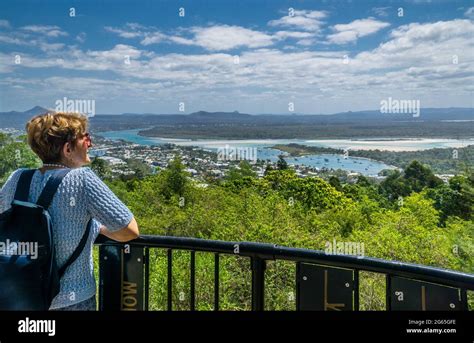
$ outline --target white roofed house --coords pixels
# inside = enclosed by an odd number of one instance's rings
[[[195,169],[191,168],[186,168],[185,171],[189,173],[193,176],[197,175],[198,173],[199,172]]]
[[[100,158],[106,161],[111,165],[126,165],[126,162],[121,159],[115,157],[107,156],[102,156]]]

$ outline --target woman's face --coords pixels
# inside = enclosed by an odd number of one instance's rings
[[[68,144],[74,144],[74,149],[68,149],[68,147],[65,147],[65,158],[67,166],[74,168],[78,168],[88,164],[91,162],[90,158],[88,154],[88,151],[92,146],[91,138],[89,133],[85,132],[78,137],[73,143],[65,143]]]

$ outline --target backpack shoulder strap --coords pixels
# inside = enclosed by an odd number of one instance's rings
[[[63,266],[58,270],[59,278],[61,279],[67,269],[80,255],[85,247],[86,244],[91,230],[92,223],[92,219],[90,219],[88,223],[85,231],[81,239],[81,240],[76,248],[73,253]]]
[[[29,169],[27,170],[23,170],[20,175],[19,179],[16,186],[16,189],[14,197],[15,200],[27,202],[30,188],[31,181],[34,173],[37,169]]]
[[[72,169],[66,168],[64,169],[59,169],[56,173],[52,175],[46,184],[38,199],[37,204],[41,206],[45,209],[48,209],[59,186],[63,179]]]

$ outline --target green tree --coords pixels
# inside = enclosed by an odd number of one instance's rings
[[[92,159],[90,166],[93,171],[102,179],[106,179],[110,177],[111,170],[107,162],[99,157],[96,157]]]
[[[1,133],[0,131],[0,148],[12,142],[13,141],[10,135],[9,135],[5,133]]]
[[[183,196],[185,192],[186,186],[188,183],[188,178],[189,174],[185,171],[185,167],[183,164],[180,156],[176,155],[174,159],[170,162],[167,169],[162,172],[164,179],[164,184],[162,188],[162,192],[164,196],[168,199],[173,195]]]
[[[437,178],[430,169],[422,164],[415,160],[410,163],[404,170],[404,178],[410,187],[412,191],[419,192],[426,187],[430,188],[434,188],[439,185],[443,183],[441,179]]]
[[[265,168],[264,175],[267,175],[270,171],[274,170],[274,169],[271,164],[267,164]]]
[[[225,179],[229,181],[234,181],[243,179],[245,177],[251,177],[253,178],[257,176],[256,172],[253,170],[251,165],[248,161],[244,160],[239,163],[238,169],[237,167],[232,167],[227,174]]]
[[[341,191],[343,190],[342,187],[341,183],[338,177],[334,176],[330,176],[329,181],[328,179],[329,184],[335,188],[336,190]]]
[[[288,169],[288,164],[284,158],[284,156],[282,155],[278,155],[279,158],[277,162],[277,169],[280,170],[284,170]]]
[[[41,161],[24,141],[16,141],[3,137],[3,145],[0,146],[0,185],[3,185],[10,174],[15,170],[19,168],[37,168],[41,165]]]
[[[467,220],[472,220],[474,217],[474,184],[471,178],[460,175],[451,178],[448,185],[443,184],[433,189],[428,189],[428,196],[434,200],[434,205],[441,213],[441,222],[443,225],[449,217],[454,216]]]
[[[135,172],[134,176],[138,178],[143,178],[151,174],[151,168],[149,165],[142,161],[138,159],[132,158],[134,159],[127,159],[126,161],[128,168]]]
[[[412,161],[405,169],[402,174],[397,170],[390,173],[387,177],[380,185],[381,192],[387,196],[391,200],[395,200],[400,197],[405,197],[409,195],[413,192],[419,192],[426,188],[434,188],[443,184],[442,180],[435,176],[431,170],[417,161]]]
[[[361,186],[366,187],[370,187],[371,184],[370,183],[366,176],[360,175],[359,175],[356,183]]]
[[[380,190],[387,198],[391,200],[395,200],[402,196],[407,196],[411,193],[411,189],[409,185],[405,182],[400,171],[396,170],[386,177],[386,179],[381,182],[380,186]]]

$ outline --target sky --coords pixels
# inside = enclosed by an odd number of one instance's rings
[[[91,1],[21,1],[2,0],[0,4],[0,111],[25,110],[37,105],[54,109],[61,99],[94,101],[96,114],[137,113],[190,113],[196,111],[237,111],[254,114],[286,114],[290,113],[323,114],[380,108],[381,101],[388,99],[419,100],[422,107],[472,107],[474,86],[474,1],[401,0],[397,1],[314,1],[247,0]]]

